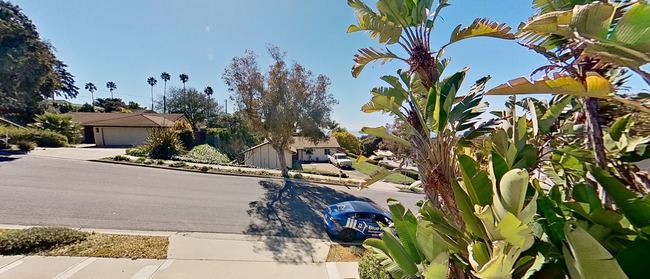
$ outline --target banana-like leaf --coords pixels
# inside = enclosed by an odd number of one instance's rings
[[[382,167],[380,167],[380,168],[372,173],[371,172],[370,178],[366,178],[364,182],[359,186],[359,190],[364,189],[373,184],[385,178],[391,174],[393,174],[388,170]]]
[[[607,98],[613,95],[615,90],[606,78],[601,76],[596,73],[589,72],[584,83],[569,76],[557,76],[553,79],[546,77],[531,82],[524,77],[517,78],[488,91],[484,95],[506,95],[529,94],[548,94],[569,95],[586,97]]]
[[[359,0],[348,0],[348,5],[354,8],[357,14],[357,25],[351,25],[346,32],[350,33],[360,31],[366,31],[372,39],[379,37],[379,43],[388,45],[396,43],[399,41],[402,31],[402,27],[395,26],[395,24],[388,21],[383,18]]]
[[[425,122],[432,127],[432,131],[437,132],[443,131],[448,124],[449,115],[457,93],[464,79],[469,68],[465,68],[451,76],[447,77],[442,83],[438,90],[434,90],[434,87],[432,87],[428,97],[425,109]]]
[[[492,258],[478,270],[472,272],[473,275],[479,278],[486,279],[501,279],[512,278],[512,274],[514,270],[514,265],[516,262],[516,257],[519,253],[519,249],[511,248],[506,253],[506,243],[503,241],[494,241],[492,244]]]
[[[427,260],[431,262],[442,252],[448,250],[448,246],[446,242],[440,237],[436,231],[432,229],[433,223],[425,220],[421,220],[417,222],[417,227],[416,238],[422,252]]]
[[[578,5],[587,4],[593,2],[593,0],[534,0],[532,8],[537,10],[541,14],[547,13],[555,11],[563,11],[572,9],[574,5]]]
[[[462,25],[458,25],[452,33],[450,40],[447,45],[469,38],[482,36],[485,37],[491,37],[511,40],[515,38],[514,34],[509,32],[513,29],[504,23],[500,24],[495,21],[491,21],[487,18],[478,18],[470,25],[466,27],[461,29]]]
[[[650,200],[644,198],[638,194],[630,190],[619,180],[604,170],[594,166],[589,166],[589,170],[593,175],[600,185],[604,187],[607,192],[615,202],[621,209],[629,221],[637,228],[644,228],[650,226]]]
[[[364,239],[363,245],[366,249],[370,249],[369,250],[373,248],[377,249],[382,252],[386,255],[389,255],[390,253],[386,245],[383,241],[383,240],[375,238],[369,238],[365,240]]]
[[[540,117],[538,121],[539,133],[542,135],[549,133],[550,129],[557,119],[559,117],[566,107],[573,99],[571,96],[563,96],[550,105],[549,109]]]
[[[352,75],[356,78],[367,64],[373,62],[378,62],[382,65],[394,59],[399,59],[404,60],[389,50],[387,49],[376,49],[371,47],[369,48],[364,48],[359,50],[359,54],[355,54],[354,62],[357,62],[352,68]]]
[[[400,144],[407,146],[411,146],[410,142],[388,133],[385,127],[381,127],[371,128],[367,127],[363,127],[360,132],[366,134],[373,135],[380,138],[385,139],[392,140]]]
[[[395,199],[389,198],[387,201],[388,205],[394,224],[403,246],[411,258],[417,265],[427,258],[421,250],[416,235],[418,223],[417,219],[410,210],[406,210],[402,204]]]
[[[466,155],[460,155],[458,158],[465,188],[473,204],[477,204],[483,206],[490,204],[492,200],[492,185],[490,180],[486,171],[480,169],[478,162]]]
[[[595,239],[586,231],[577,225],[572,231],[569,224],[566,224],[565,233],[569,249],[564,248],[565,259],[572,278],[628,278],[620,266],[610,253]]]
[[[608,133],[614,141],[618,141],[626,130],[627,130],[628,123],[630,122],[631,118],[631,113],[626,115],[618,118],[611,127],[611,128]]]
[[[464,222],[469,230],[481,238],[486,239],[488,238],[485,229],[480,220],[474,213],[474,204],[472,204],[471,200],[465,191],[462,189],[457,181],[453,181],[452,186],[457,204]]]
[[[443,251],[437,255],[435,259],[431,261],[431,262],[426,268],[424,272],[423,271],[424,278],[431,279],[444,279],[448,278],[449,268],[449,252]]]
[[[391,257],[399,266],[405,273],[411,275],[415,275],[419,271],[416,263],[412,260],[410,256],[402,244],[399,239],[391,229],[381,223],[380,225],[384,231],[381,237],[387,248],[389,252]]]
[[[495,228],[494,234],[497,240],[504,240],[522,251],[528,250],[535,242],[535,238],[532,230],[526,225],[521,222],[514,214],[507,212],[501,221],[500,220]]]
[[[473,243],[468,246],[468,259],[471,265],[474,270],[480,270],[490,259],[490,254],[486,245],[482,242],[478,241],[474,241]]]
[[[504,210],[516,216],[522,211],[524,205],[529,179],[528,171],[520,169],[512,169],[503,175],[500,182],[499,192],[493,195],[493,205],[498,218],[500,219],[504,218],[507,214]]]

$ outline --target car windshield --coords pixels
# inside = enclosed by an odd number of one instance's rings
[[[341,155],[337,156],[337,159],[347,159],[349,158],[345,155]]]

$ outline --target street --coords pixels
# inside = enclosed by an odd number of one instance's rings
[[[9,157],[0,157],[0,224],[49,225],[109,229],[210,232],[317,238],[326,237],[322,224],[322,213],[326,205],[347,200],[372,200],[385,207],[387,197],[394,197],[402,202],[411,209],[423,195],[370,189],[359,191],[354,188],[282,180],[195,173],[92,162],[77,160],[25,155],[17,155]]]

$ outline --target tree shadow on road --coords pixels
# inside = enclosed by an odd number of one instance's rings
[[[354,196],[348,193],[306,182],[268,180],[259,182],[265,191],[264,195],[258,200],[250,203],[248,213],[252,220],[248,228],[244,233],[249,234],[271,236],[280,236],[266,238],[264,247],[258,247],[273,252],[275,260],[295,263],[304,262],[305,256],[310,257],[314,251],[313,238],[324,239],[328,237],[324,226],[323,215],[326,206],[343,201],[357,200],[370,201],[366,198]],[[291,238],[286,240],[283,236]]]

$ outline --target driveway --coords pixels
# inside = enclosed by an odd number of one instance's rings
[[[124,155],[127,148],[102,148],[91,146],[93,147],[71,147],[49,148],[38,148],[29,153],[30,156],[39,156],[59,158],[81,160],[90,160],[116,156],[117,155]]]
[[[303,169],[314,169],[338,173],[339,169],[335,166],[329,163],[303,163],[302,165]],[[363,180],[370,177],[360,172],[359,172],[352,168],[344,168],[342,172],[349,176],[347,177],[354,179]]]

